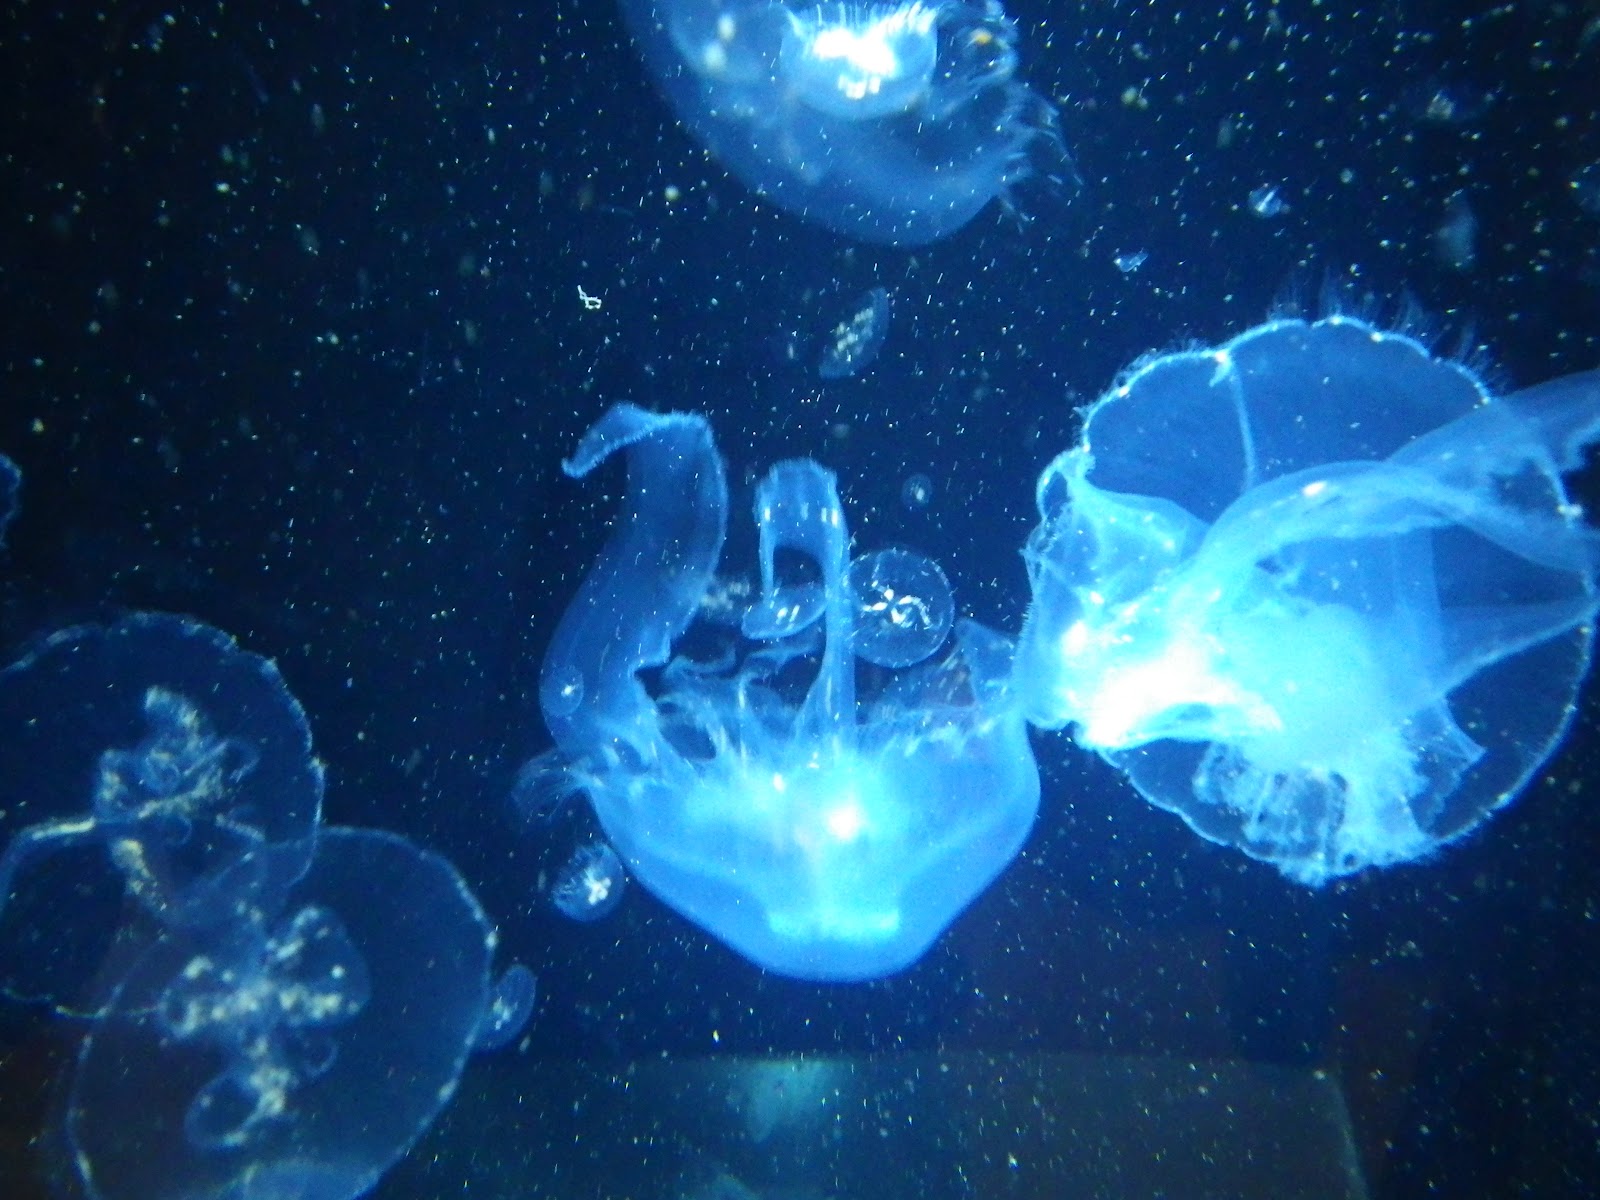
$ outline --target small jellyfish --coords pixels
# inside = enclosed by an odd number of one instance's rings
[[[1132,252],[1122,253],[1114,256],[1113,261],[1118,270],[1124,274],[1130,274],[1140,268],[1148,260],[1148,253],[1145,249]]]
[[[1264,219],[1269,219],[1282,215],[1290,210],[1290,205],[1283,199],[1278,185],[1263,184],[1250,192],[1248,199],[1249,206],[1254,214]]]
[[[1465,194],[1458,192],[1451,196],[1445,207],[1445,213],[1433,236],[1435,256],[1440,265],[1458,272],[1469,272],[1476,264],[1476,246],[1479,228],[1478,218]]]
[[[493,984],[490,996],[473,1037],[472,1048],[479,1053],[505,1047],[523,1032],[537,999],[537,981],[532,971],[520,963],[512,963]]]
[[[837,325],[830,335],[818,369],[821,378],[832,379],[857,375],[874,361],[888,332],[890,316],[890,300],[886,290],[878,286],[863,294],[857,301],[854,314]]]
[[[927,659],[943,644],[954,623],[953,591],[943,570],[934,560],[910,550],[889,548],[862,555],[850,563],[846,578],[857,607],[853,649],[858,656],[883,667],[902,668]]]
[[[519,768],[513,780],[509,795],[513,815],[528,825],[550,824],[563,812],[574,797],[581,795],[582,779],[564,754],[557,750],[549,750],[531,758]]]
[[[605,842],[595,842],[580,847],[574,852],[551,890],[551,898],[556,908],[567,917],[580,922],[591,922],[608,915],[620,902],[626,886],[626,874],[617,853]]]
[[[1476,121],[1495,101],[1495,93],[1453,79],[1432,78],[1406,88],[1402,95],[1402,104],[1408,116],[1418,123],[1445,126],[1460,126]]]
[[[907,508],[913,510],[926,509],[932,500],[934,489],[933,482],[929,476],[919,472],[908,477],[902,486],[901,495],[902,504]]]

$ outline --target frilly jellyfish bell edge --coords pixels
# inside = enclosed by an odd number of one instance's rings
[[[1581,374],[1496,399],[1461,365],[1434,358],[1418,343],[1347,318],[1272,321],[1218,348],[1152,358],[1089,409],[1080,446],[1059,456],[1038,480],[1040,522],[1025,550],[1034,593],[1017,658],[1017,686],[1033,720],[1047,727],[1073,726],[1075,740],[1119,765],[1142,794],[1210,840],[1234,846],[1310,886],[1362,869],[1416,859],[1470,831],[1525,786],[1565,732],[1591,654],[1598,538],[1568,501],[1561,479],[1600,435],[1600,371]]]

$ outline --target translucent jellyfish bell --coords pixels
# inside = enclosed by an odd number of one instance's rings
[[[744,184],[796,215],[863,241],[915,245],[945,237],[1033,173],[1059,182],[1075,178],[1050,102],[1017,80],[1016,28],[997,2],[903,0],[875,5],[737,0],[619,0],[624,19],[650,70],[687,130]]]
[[[625,870],[615,851],[602,841],[578,847],[560,873],[551,891],[551,899],[556,908],[567,917],[580,922],[596,921],[614,911],[625,893],[627,879]]]
[[[95,1200],[168,1200],[182,1196],[298,1196],[344,1200],[367,1193],[448,1103],[470,1052],[515,1038],[533,1002],[532,975],[518,967],[492,980],[493,928],[451,864],[392,833],[331,827],[320,834],[312,867],[286,891],[259,890],[262,873],[245,860],[220,893],[234,897],[225,919],[203,929],[170,928],[137,960],[111,995],[83,1042],[61,1123],[85,1189]]]
[[[614,534],[561,619],[545,660],[541,692],[546,722],[611,841],[638,883],[763,967],[800,978],[846,980],[883,976],[914,962],[1020,849],[1037,810],[1038,780],[1024,725],[1006,689],[1012,648],[1003,638],[969,621],[958,626],[956,651],[932,660],[949,624],[891,620],[894,602],[869,615],[848,578],[848,533],[833,477],[812,461],[779,462],[756,489],[763,594],[744,621],[746,643],[713,662],[672,656],[672,644],[688,630],[712,586],[725,535],[727,498],[724,467],[704,418],[617,405],[588,432],[565,470],[581,478],[618,450],[627,453],[629,488]],[[856,634],[866,629],[887,660],[918,665],[894,678],[869,704],[856,698]],[[907,554],[862,577],[929,579],[922,556]],[[816,577],[790,580],[778,569],[780,554],[811,562]],[[587,701],[574,708],[562,700],[576,679]],[[653,692],[640,672],[661,667]]]
[[[883,667],[906,667],[926,659],[942,646],[954,623],[954,594],[942,568],[932,559],[904,548],[890,548],[864,554],[849,564],[848,585],[856,605],[854,651],[860,657]]]
[[[289,881],[309,863],[323,790],[323,769],[313,756],[306,717],[272,663],[242,649],[227,635],[188,618],[138,613],[110,626],[82,626],[54,634],[0,676],[0,986],[13,995],[60,1000],[97,967],[109,936],[123,922],[120,900],[124,894],[158,925],[206,924],[228,910],[234,868],[245,855],[283,860],[270,873]]]
[[[1520,791],[1560,741],[1590,661],[1598,540],[1568,500],[1560,477],[1600,435],[1600,373],[1579,374],[1497,400],[1461,365],[1433,358],[1416,342],[1343,317],[1316,322],[1272,321],[1218,348],[1150,359],[1088,411],[1081,445],[1052,462],[1038,481],[1040,521],[1025,550],[1034,595],[1017,656],[1017,686],[1035,722],[1073,728],[1079,744],[1103,752],[1156,805],[1177,813],[1205,838],[1237,847],[1307,884],[1420,857],[1471,830]]]

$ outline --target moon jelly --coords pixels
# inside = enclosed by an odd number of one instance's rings
[[[747,186],[794,214],[864,242],[916,245],[947,236],[1030,173],[1059,179],[1074,177],[1052,104],[1017,79],[1016,27],[995,0],[865,5],[782,3],[777,0],[621,0],[622,13],[646,63],[686,129]]]
[[[1497,399],[1462,365],[1433,357],[1417,342],[1344,317],[1314,322],[1274,320],[1220,347],[1151,358],[1088,410],[1081,443],[1047,467],[1036,488],[1041,519],[1025,550],[1034,594],[1018,655],[1018,685],[1033,720],[1050,727],[1072,724],[1077,741],[1118,765],[1148,800],[1181,816],[1202,837],[1240,849],[1310,886],[1372,866],[1412,861],[1469,832],[1523,789],[1566,731],[1590,659],[1600,541],[1568,499],[1561,478],[1600,435],[1600,371],[1575,375]]]

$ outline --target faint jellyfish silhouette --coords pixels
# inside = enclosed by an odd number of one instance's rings
[[[858,375],[876,359],[888,332],[891,312],[889,294],[884,288],[876,287],[863,294],[857,301],[853,315],[838,324],[827,340],[817,373],[823,378],[834,379]]]
[[[1441,266],[1460,272],[1471,271],[1476,264],[1479,221],[1469,199],[1464,192],[1456,192],[1446,202],[1443,217],[1433,233],[1434,256]]]
[[[534,756],[520,766],[513,781],[509,798],[514,815],[527,825],[551,824],[566,808],[571,799],[582,796],[581,779],[571,769],[565,757],[557,750],[550,750]]]
[[[4,454],[0,454],[0,548],[4,548],[6,531],[19,509],[22,478],[20,470],[12,460]]]
[[[1249,192],[1248,202],[1250,209],[1256,216],[1266,219],[1274,218],[1290,211],[1290,205],[1284,200],[1279,185],[1263,184]]]
[[[925,473],[915,473],[907,477],[902,486],[901,501],[905,507],[912,510],[921,510],[927,508],[932,501],[934,493],[933,480]]]

